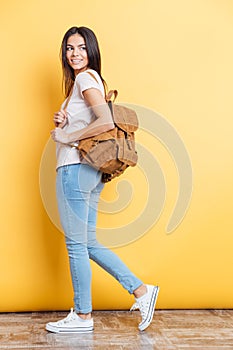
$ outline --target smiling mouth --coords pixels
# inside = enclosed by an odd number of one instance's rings
[[[74,64],[78,64],[82,62],[82,60],[72,60],[70,61]]]

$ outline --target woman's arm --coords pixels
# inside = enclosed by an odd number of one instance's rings
[[[86,127],[82,129],[69,134],[65,133],[61,128],[55,128],[51,133],[52,137],[54,141],[64,143],[72,143],[80,140],[85,138],[94,136],[106,131],[110,130],[114,128],[114,121],[113,123],[111,112],[104,98],[99,90],[94,88],[91,88],[84,91],[83,94],[84,98],[92,109],[97,119],[91,123]]]

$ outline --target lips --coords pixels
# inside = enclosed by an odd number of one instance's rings
[[[78,60],[74,59],[70,61],[73,63],[71,64],[78,64],[82,62],[82,60]]]

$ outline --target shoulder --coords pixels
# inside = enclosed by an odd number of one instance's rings
[[[77,75],[75,81],[76,79],[77,83],[80,83],[84,81],[93,81],[97,83],[102,83],[101,79],[99,75],[96,71],[92,69],[89,69],[85,71],[80,73]]]
[[[99,75],[95,70],[89,69],[87,71],[81,72],[76,76],[75,83],[80,91],[82,98],[83,96],[82,92],[88,89],[93,88],[100,90],[103,96],[105,96],[104,86],[102,81]]]

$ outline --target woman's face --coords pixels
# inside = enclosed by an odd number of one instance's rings
[[[74,69],[74,71],[75,75],[87,69],[88,65],[88,59],[85,42],[83,37],[82,36],[78,34],[74,34],[69,37],[67,41],[66,52],[66,56],[68,64]]]

